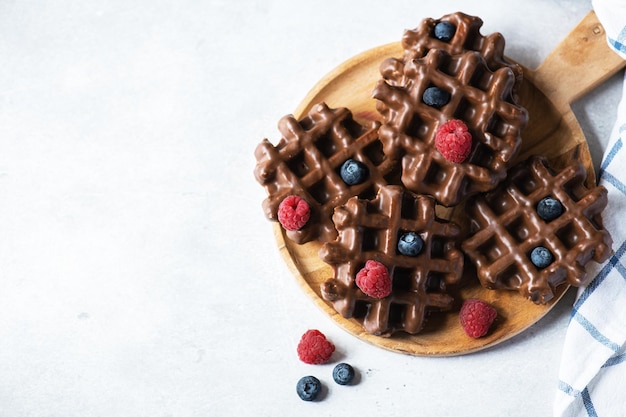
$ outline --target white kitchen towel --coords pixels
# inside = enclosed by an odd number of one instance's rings
[[[593,0],[592,4],[595,12],[606,32],[609,45],[620,55],[626,59],[626,0]]]
[[[612,132],[598,175],[600,184],[608,188],[608,204],[603,214],[604,227],[612,234],[614,254],[604,265],[588,265],[588,271],[594,278],[586,288],[581,288],[573,308],[565,339],[559,374],[559,381],[553,411],[554,417],[615,417],[626,416],[626,77],[624,92],[617,111],[617,120]],[[599,0],[593,2],[594,10],[606,30],[608,44],[626,59],[626,0]]]

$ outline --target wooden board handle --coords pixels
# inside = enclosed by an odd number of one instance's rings
[[[569,105],[599,85],[618,71],[626,66],[626,60],[623,59],[608,46],[605,32],[595,13],[591,10],[581,21],[547,57],[536,70],[530,71],[529,75],[535,85],[560,109],[569,109]]]

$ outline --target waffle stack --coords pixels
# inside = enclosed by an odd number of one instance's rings
[[[380,129],[380,137],[386,153],[391,157],[402,161],[402,183],[412,191],[433,196],[441,205],[456,206],[470,195],[491,190],[506,176],[506,171],[521,147],[521,131],[525,126],[528,118],[525,110],[512,101],[512,92],[516,79],[510,68],[502,68],[492,73],[482,56],[477,52],[470,51],[457,55],[451,55],[441,50],[431,49],[424,58],[412,60],[401,65],[403,72],[391,83],[385,79],[380,81],[374,91],[374,97],[380,100],[379,109],[384,121]],[[462,163],[449,162],[435,147],[435,136],[438,129],[446,122],[453,119],[462,120],[472,134],[473,142],[469,157]],[[423,97],[426,89],[434,86],[450,94],[450,100],[440,108],[425,103]]]
[[[389,336],[399,332],[413,334],[423,331],[428,316],[457,307],[455,291],[470,270],[486,289],[514,290],[535,303],[547,303],[554,295],[555,288],[563,284],[581,285],[586,282],[584,267],[588,261],[604,262],[611,252],[611,236],[602,228],[601,213],[606,203],[606,191],[601,187],[590,189],[583,187],[584,167],[578,163],[556,172],[543,157],[512,167],[521,147],[521,133],[528,122],[528,112],[517,103],[517,92],[524,75],[521,67],[504,57],[504,38],[498,33],[482,36],[480,18],[454,12],[439,19],[425,19],[415,30],[406,30],[402,39],[403,56],[385,60],[380,65],[381,78],[372,92],[381,121],[364,126],[356,122],[347,108],[332,109],[320,102],[300,121],[288,115],[278,123],[282,138],[275,147],[266,139],[257,147],[255,176],[269,194],[262,204],[267,218],[276,222],[282,201],[293,194],[304,200],[310,209],[310,218],[299,230],[285,230],[286,237],[298,244],[317,242],[321,259],[331,266],[332,273],[320,288],[320,295],[344,317],[355,320],[370,334]],[[376,261],[389,271],[392,291],[379,299],[357,286],[357,275],[369,261]],[[449,158],[438,144],[440,130],[450,122],[460,122],[471,136],[467,155],[458,160]],[[538,199],[548,196],[558,199],[566,210],[560,217],[547,223],[533,215]],[[424,242],[420,253],[411,257],[399,251],[400,236],[410,232]],[[355,185],[343,178],[343,165],[348,161],[357,161],[366,175]],[[536,246],[547,247],[554,259],[549,265],[539,268],[530,261],[531,253]],[[443,208],[460,207],[468,215],[451,222],[436,214]],[[437,92],[438,100],[427,99],[427,90]]]

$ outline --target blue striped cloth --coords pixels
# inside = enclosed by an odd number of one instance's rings
[[[626,114],[626,93],[619,104],[617,121],[612,133],[598,174],[600,183],[608,189],[608,205],[603,215],[604,225],[614,239],[614,255],[603,265],[588,265],[588,271],[594,278],[586,288],[581,288],[574,306],[566,335],[560,367],[558,387],[553,410],[554,417],[611,417],[626,416]],[[605,29],[609,45],[626,59],[626,0],[593,1],[594,8]]]
[[[595,12],[602,24],[607,35],[607,39],[609,46],[613,48],[617,53],[626,58],[626,0],[593,0],[592,2]]]

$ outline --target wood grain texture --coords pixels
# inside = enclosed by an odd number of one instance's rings
[[[529,111],[529,125],[522,133],[523,143],[519,161],[533,154],[546,155],[556,167],[575,157],[580,158],[588,169],[588,185],[595,184],[592,160],[584,135],[570,107],[572,102],[593,89],[624,66],[625,62],[608,48],[603,30],[594,13],[590,12],[570,34],[546,59],[536,70],[524,68],[525,77],[519,93],[519,103]],[[342,317],[321,298],[320,285],[332,276],[332,269],[318,258],[319,242],[297,245],[286,238],[280,226],[276,224],[274,228],[276,241],[280,251],[293,274],[309,297],[346,331],[378,347],[407,354],[425,356],[446,356],[466,354],[496,345],[522,332],[550,311],[567,289],[564,285],[552,302],[546,305],[536,305],[512,291],[492,291],[481,288],[476,278],[470,284],[451,293],[459,300],[475,297],[488,301],[498,310],[498,316],[490,334],[480,339],[471,339],[465,335],[459,323],[458,314],[459,304],[451,312],[432,315],[423,331],[416,335],[401,334],[388,338],[369,335],[356,321]],[[375,84],[380,78],[378,67],[385,58],[403,56],[400,43],[392,43],[369,50],[346,61],[318,82],[293,113],[296,118],[303,117],[315,103],[325,102],[331,107],[348,107],[357,121],[379,119],[371,93]],[[448,217],[461,216],[463,209],[443,213]],[[468,268],[467,274],[474,273]]]

